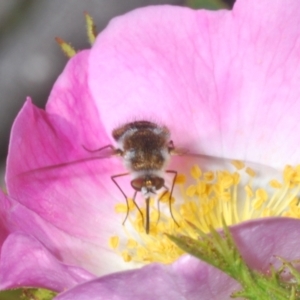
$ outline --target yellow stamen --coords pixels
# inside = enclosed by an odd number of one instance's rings
[[[130,262],[132,258],[131,257],[128,253],[127,251],[123,251],[122,254],[123,260],[126,262]]]
[[[214,180],[215,176],[215,174],[211,171],[207,172],[206,173],[205,171],[204,176],[205,181],[210,181]]]
[[[194,179],[199,179],[201,177],[202,173],[202,172],[199,166],[197,165],[196,165],[192,167],[191,174]]]
[[[186,181],[186,176],[182,174],[178,174],[176,178],[176,179],[175,183],[178,184],[184,184]]]
[[[187,179],[184,175],[178,175],[176,183],[175,191],[180,190],[181,196],[172,195],[171,204],[172,216],[170,210],[169,193],[158,195],[157,199],[161,198],[158,204],[155,198],[150,200],[150,231],[148,235],[145,231],[145,218],[146,214],[144,200],[139,198],[139,205],[144,217],[139,212],[133,202],[129,199],[129,216],[127,222],[131,224],[133,230],[126,230],[127,237],[112,237],[109,242],[111,248],[121,255],[126,262],[132,261],[145,264],[150,262],[171,263],[184,253],[166,237],[165,233],[174,234],[185,234],[195,238],[195,233],[187,221],[193,224],[203,231],[209,232],[209,227],[222,228],[222,219],[224,218],[227,225],[233,225],[244,221],[262,217],[281,216],[300,218],[300,165],[296,167],[286,166],[282,175],[282,180],[272,179],[267,181],[257,176],[262,173],[238,161],[232,161],[233,170],[203,170],[198,166],[193,166],[190,173],[191,177]],[[116,204],[116,211],[123,214],[127,214],[127,204]],[[269,186],[259,186],[259,182],[269,182]],[[129,225],[125,224],[125,228]]]
[[[282,184],[276,180],[271,180],[270,182],[270,186],[274,188],[278,189],[282,188]]]
[[[110,238],[109,244],[112,249],[116,249],[119,245],[119,238],[118,236],[114,236]]]
[[[248,167],[246,168],[246,172],[249,176],[254,177],[256,176],[256,174],[254,170]]]
[[[126,213],[128,209],[130,211],[134,210],[135,206],[133,201],[132,199],[128,199],[128,208],[126,203],[120,203],[115,206],[115,212],[120,213]]]
[[[242,162],[237,160],[234,160],[230,162],[235,166],[235,168],[238,170],[240,170],[244,168],[245,166],[246,165]]]
[[[136,241],[133,239],[129,239],[127,243],[127,248],[131,249],[136,247],[138,245]]]

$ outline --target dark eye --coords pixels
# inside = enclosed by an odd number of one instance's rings
[[[144,180],[141,178],[137,178],[131,181],[131,186],[132,186],[134,190],[138,191],[142,191],[141,190],[144,185]]]
[[[156,190],[157,190],[161,189],[164,185],[164,179],[159,177],[156,177],[152,179],[153,185],[153,187],[154,185]]]

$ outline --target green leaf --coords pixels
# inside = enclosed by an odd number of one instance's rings
[[[167,235],[176,245],[184,251],[217,268],[240,283],[242,290],[232,293],[231,297],[235,298],[239,297],[244,299],[255,300],[267,299],[286,300],[295,300],[300,299],[300,273],[294,266],[295,262],[290,262],[278,257],[276,258],[282,262],[282,267],[277,270],[271,265],[268,274],[264,274],[249,268],[239,252],[229,229],[223,219],[223,232],[220,233],[213,228],[210,228],[210,233],[206,234],[191,224],[190,225],[198,236],[197,239],[182,235],[176,236]]]
[[[56,295],[56,293],[52,291],[44,289],[30,289],[24,288],[22,291],[22,295],[20,299],[25,300],[33,300],[31,299],[38,300],[52,300]]]
[[[227,4],[221,0],[186,0],[186,5],[192,8],[199,9],[217,10],[222,9],[229,9],[229,8],[228,4]]]
[[[5,291],[0,291],[0,300],[51,300],[58,294],[54,292],[44,289],[20,288],[22,289],[9,290]]]
[[[0,294],[0,300],[14,300],[21,299],[20,296],[21,298],[22,291],[18,289],[19,290],[15,290],[1,291]]]

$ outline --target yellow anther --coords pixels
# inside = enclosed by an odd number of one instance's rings
[[[128,220],[135,231],[132,237],[126,229],[127,239],[122,243],[117,240],[111,239],[111,247],[117,247],[116,252],[122,254],[124,260],[145,263],[157,262],[162,263],[172,263],[183,253],[166,238],[165,233],[176,234],[186,234],[194,237],[195,233],[186,222],[187,220],[205,232],[209,232],[211,227],[222,228],[222,218],[224,218],[227,224],[231,225],[255,218],[274,216],[284,216],[300,218],[300,184],[296,183],[300,176],[300,166],[295,167],[287,166],[283,173],[283,184],[276,180],[271,180],[270,184],[274,189],[259,184],[261,173],[257,173],[246,165],[241,172],[236,167],[231,170],[207,171],[201,171],[200,167],[194,166],[191,171],[192,177],[188,181],[194,180],[187,188],[183,185],[174,189],[176,196],[179,190],[183,193],[182,197],[176,198],[175,204],[171,206],[174,220],[171,216],[168,203],[170,194],[166,194],[160,201],[159,212],[157,202],[161,194],[150,200],[150,232],[146,234],[145,227],[146,219],[145,202],[137,200],[143,215],[134,207],[130,213]],[[122,209],[124,213],[127,213],[126,203]],[[126,245],[126,249],[120,249],[121,245]],[[266,183],[265,179],[260,182]],[[171,202],[175,201],[173,196]],[[180,226],[175,223],[174,218]],[[237,165],[241,167],[242,163]]]
[[[261,189],[256,190],[255,195],[254,203],[253,204],[253,208],[257,210],[261,209],[263,204],[267,201],[268,197],[268,196],[267,192],[263,189],[259,188]]]
[[[204,182],[200,182],[197,184],[197,188],[196,189],[199,195],[205,194],[206,192],[206,184]]]
[[[151,220],[157,220],[159,216],[159,215],[158,211],[155,210],[151,212]]]
[[[278,181],[274,179],[270,181],[269,184],[270,186],[277,189],[282,188],[282,184]]]
[[[175,181],[175,184],[184,184],[186,181],[186,176],[183,174],[178,174]]]
[[[133,239],[129,239],[127,242],[127,248],[130,248],[128,249],[133,248],[134,248],[139,244]]]
[[[286,183],[290,183],[293,178],[294,177],[296,173],[293,168],[289,165],[287,165],[284,170],[283,174],[284,182]]]
[[[244,168],[245,166],[246,165],[242,162],[237,160],[232,160],[231,163],[237,170],[240,170]]]
[[[300,165],[297,165],[295,168],[295,177],[299,178],[300,176]]]
[[[300,174],[297,172],[295,172],[295,173],[291,181],[292,181],[292,183],[296,184],[300,184]]]
[[[132,199],[128,199],[128,208],[126,203],[119,203],[115,205],[115,212],[118,213],[127,213],[128,209],[130,210],[128,211],[131,211],[135,209],[136,208],[134,203]]]
[[[198,179],[202,176],[202,172],[198,165],[194,165],[191,170],[191,174],[194,179]]]
[[[114,250],[118,248],[119,244],[119,237],[117,236],[112,236],[109,241],[109,244],[110,248],[114,249]]]
[[[130,262],[132,258],[131,257],[127,251],[123,251],[122,254],[123,260],[126,262]]]
[[[197,189],[195,185],[192,185],[188,187],[186,191],[186,195],[190,197],[194,197],[197,191]]]
[[[229,176],[227,175],[223,177],[220,184],[221,184],[222,188],[226,189],[231,187],[233,185],[234,181],[232,176]]]
[[[296,205],[292,206],[291,206],[289,211],[285,212],[285,215],[284,216],[296,218],[300,218],[300,207]]]
[[[256,174],[254,170],[248,167],[247,167],[245,171],[246,171],[246,172],[249,176],[254,177],[256,176]]]
[[[255,195],[257,199],[261,199],[263,201],[267,201],[268,197],[268,194],[264,189],[260,188],[256,190]]]
[[[170,193],[171,192],[165,192],[158,198],[160,198],[160,202],[162,202],[169,203]],[[173,201],[174,203],[174,199],[172,196],[173,199],[170,201]]]
[[[142,260],[140,261],[144,261],[148,259],[149,255],[147,250],[143,247],[138,247],[137,250],[137,256]]]
[[[207,172],[205,172],[204,175],[204,180],[206,181],[210,181],[214,180],[215,176],[215,174],[211,171]]]

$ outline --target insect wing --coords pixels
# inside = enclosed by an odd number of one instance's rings
[[[52,174],[57,174],[63,170],[67,170],[69,168],[73,168],[89,162],[94,161],[111,158],[117,155],[113,148],[109,148],[104,150],[103,152],[102,150],[100,154],[95,154],[93,155],[89,154],[89,157],[86,157],[78,159],[71,161],[54,164],[47,166],[40,167],[23,172],[14,176],[14,177],[10,178],[10,180],[14,180],[16,178],[23,178],[27,176],[33,176],[33,178],[36,178],[43,177],[43,173],[45,173],[45,176]]]
[[[111,169],[116,160],[110,159],[117,155],[112,149],[104,149],[106,150],[98,154],[88,154],[89,157],[82,158],[66,162],[41,167],[23,172],[7,179],[7,186],[8,190],[13,197],[20,200],[23,198],[29,198],[24,191],[31,190],[35,193],[34,197],[40,195],[40,197],[50,199],[54,194],[56,189],[71,184],[73,189],[76,190],[77,186],[86,184],[89,185],[89,180],[98,181],[98,184],[106,177],[110,178]]]
[[[67,162],[39,168],[21,173],[7,180],[7,188],[9,197],[30,209],[55,226],[76,236],[89,234],[94,236],[99,235],[99,228],[95,225],[99,224],[99,219],[104,219],[108,212],[114,212],[114,203],[111,196],[113,192],[118,193],[110,177],[115,168],[120,169],[121,163],[120,159],[114,159],[115,155],[113,151],[93,155],[87,154],[89,157]]]

